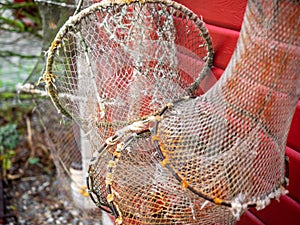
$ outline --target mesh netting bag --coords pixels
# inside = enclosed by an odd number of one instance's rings
[[[44,81],[46,89],[59,112],[76,122],[83,130],[89,144],[88,152],[91,158],[88,170],[87,184],[91,198],[96,205],[114,215],[118,224],[234,224],[241,214],[250,207],[264,208],[272,199],[286,192],[284,188],[287,182],[287,162],[285,156],[285,145],[287,134],[299,95],[300,72],[298,68],[300,39],[300,7],[298,1],[268,1],[250,0],[247,7],[239,41],[233,56],[221,79],[205,93],[213,79],[209,73],[213,52],[210,38],[202,20],[186,8],[172,1],[145,0],[141,1],[105,1],[94,4],[69,19],[58,33],[48,52],[46,71],[40,81]]]
[[[285,164],[285,152],[286,140],[292,118],[299,96],[300,69],[298,65],[300,53],[299,49],[300,43],[300,10],[299,1],[249,1],[246,11],[238,44],[233,56],[221,79],[206,93],[200,97],[175,104],[165,111],[155,124],[152,138],[166,168],[190,191],[217,204],[230,206],[235,215],[239,215],[242,211],[254,206],[259,209],[263,208],[274,198],[285,192],[284,187],[287,182],[285,175],[287,171]]]

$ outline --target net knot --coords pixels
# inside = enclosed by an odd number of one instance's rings
[[[223,200],[219,198],[215,198],[214,200],[213,198],[214,203],[218,205],[221,205],[223,201],[221,201]]]
[[[182,187],[185,189],[187,189],[189,186],[189,184],[184,178],[181,183]]]
[[[116,143],[118,139],[119,138],[114,137],[111,137],[107,138],[105,142],[106,144],[111,146],[116,144]]]
[[[81,195],[85,197],[89,197],[89,194],[87,190],[87,186],[81,186],[78,191]]]
[[[107,197],[107,202],[110,203],[114,200],[114,194],[108,194]]]
[[[161,166],[165,167],[169,162],[169,157],[167,156],[160,162]]]

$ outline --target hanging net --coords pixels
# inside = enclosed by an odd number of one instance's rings
[[[229,65],[219,82],[206,93],[198,98],[180,102],[170,107],[155,123],[153,140],[166,168],[184,185],[192,192],[217,204],[226,205],[239,212],[253,206],[262,208],[269,203],[270,199],[283,193],[287,181],[285,177],[285,153],[286,139],[291,121],[299,96],[299,68],[296,63],[299,59],[299,34],[300,10],[299,3],[287,2],[278,2],[270,4],[258,1],[249,1],[237,48]]]
[[[300,6],[298,1],[269,1],[249,0],[240,36],[235,53],[221,79],[207,91],[214,80],[209,69],[212,65],[213,53],[211,41],[203,21],[186,8],[172,1],[152,0],[137,1],[104,1],[92,5],[69,19],[57,34],[48,52],[46,70],[41,80],[58,111],[76,123],[80,128],[79,139],[85,138],[85,159],[89,161],[83,170],[88,172],[87,185],[91,199],[99,207],[114,215],[118,224],[233,224],[248,207],[264,208],[274,198],[284,194],[288,171],[285,148],[287,134],[299,95],[300,69],[297,65],[299,61],[300,31]]]
[[[17,84],[17,91],[22,92],[31,93],[33,102],[36,106],[34,113],[36,116],[32,122],[42,128],[37,132],[42,132],[41,135],[45,135],[45,144],[50,151],[56,170],[54,185],[54,193],[60,193],[59,200],[63,200],[63,203],[66,210],[70,209],[72,215],[76,216],[78,220],[87,222],[93,224],[97,221],[100,221],[102,216],[101,210],[96,207],[90,199],[86,188],[86,175],[83,170],[85,160],[83,148],[86,147],[85,139],[82,138],[81,131],[78,126],[70,121],[63,119],[58,113],[44,89],[42,85],[38,86],[34,85],[42,72],[44,65],[44,58],[45,52],[42,51],[40,61],[35,65],[34,69],[23,84]],[[49,1],[37,1],[43,21],[43,45],[42,50],[48,49],[49,45],[59,29],[72,14],[76,7],[76,5],[62,3]]]

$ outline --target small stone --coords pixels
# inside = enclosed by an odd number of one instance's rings
[[[50,223],[54,222],[54,220],[51,216],[50,218],[48,218],[47,222]]]
[[[49,218],[53,215],[51,215],[51,211],[47,210],[44,215],[48,218]]]
[[[67,224],[70,225],[78,225],[79,221],[79,219],[78,218],[74,218],[72,222],[72,224]]]
[[[73,217],[75,217],[79,216],[79,212],[78,211],[73,209],[74,210],[70,210],[70,214],[71,213]]]

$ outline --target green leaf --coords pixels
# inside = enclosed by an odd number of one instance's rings
[[[36,164],[41,160],[39,158],[35,157],[31,157],[28,159],[28,163],[32,165]]]
[[[2,126],[0,128],[0,146],[5,149],[9,149],[11,150],[16,148],[19,143],[19,135],[17,129],[17,125],[15,124],[6,124],[8,125]]]
[[[7,155],[8,158],[11,158],[16,155],[16,152],[13,150],[9,150],[6,155]]]
[[[9,170],[11,168],[12,164],[10,159],[6,158],[4,158],[3,161],[3,167],[5,171]]]

